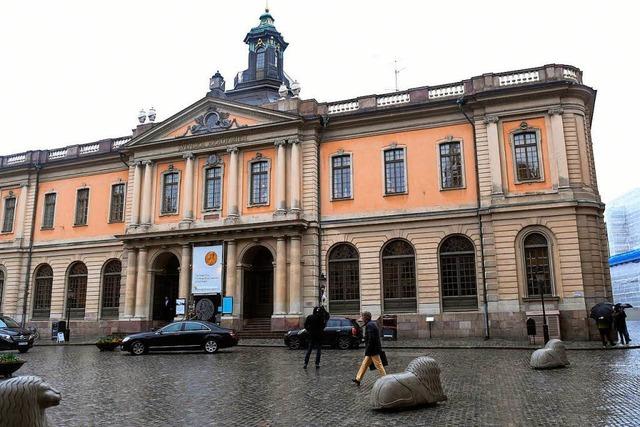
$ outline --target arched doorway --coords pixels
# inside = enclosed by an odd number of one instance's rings
[[[152,267],[153,275],[153,302],[152,319],[157,320],[172,321],[175,316],[175,301],[178,296],[179,288],[179,272],[180,264],[178,259],[174,254],[166,252],[160,255],[155,259]],[[164,300],[168,297],[168,301]]]
[[[243,290],[243,314],[245,319],[270,318],[273,312],[273,275],[274,271],[273,264],[273,257],[270,251],[263,246],[256,246],[249,249],[243,258],[244,271]]]

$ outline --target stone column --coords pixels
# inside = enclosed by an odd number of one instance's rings
[[[15,228],[15,239],[21,239],[24,237],[25,223],[27,222],[26,213],[27,198],[28,194],[29,187],[26,183],[22,183],[20,193],[16,201],[17,204],[16,209],[16,213],[14,218]]]
[[[152,210],[151,206],[153,198],[152,182],[153,168],[153,164],[151,161],[147,160],[143,162],[145,166],[143,187],[141,198],[141,212],[141,224],[150,225],[152,221]]]
[[[291,148],[291,162],[290,169],[291,173],[290,188],[290,196],[291,210],[295,212],[300,211],[301,206],[300,179],[301,174],[300,159],[300,145],[298,139],[290,140]]]
[[[301,298],[302,292],[301,269],[301,236],[292,236],[290,242],[290,257],[289,280],[289,314],[296,315],[302,315],[302,303]]]
[[[148,252],[148,248],[139,248],[136,288],[135,313],[135,317],[139,319],[146,319],[148,315],[148,302],[147,298],[148,292],[148,286],[147,282],[148,272],[147,260]]]
[[[274,315],[281,315],[286,314],[286,298],[287,294],[286,281],[287,272],[286,271],[286,238],[283,236],[277,237],[276,254],[275,288],[274,309]]]
[[[286,155],[285,146],[286,142],[284,140],[275,142],[275,145],[277,149],[276,160],[276,213],[281,214],[286,213]]]
[[[238,195],[239,191],[238,184],[238,147],[231,147],[226,150],[230,153],[229,164],[229,177],[228,184],[229,182],[227,193],[229,207],[227,211],[227,216],[232,217],[238,217],[239,213],[238,204]]]
[[[127,272],[125,290],[125,309],[124,311],[125,317],[130,318],[135,315],[136,293],[137,259],[137,248],[131,248],[127,250]]]
[[[132,198],[131,225],[137,226],[140,222],[140,200],[141,196],[142,176],[142,164],[140,161],[136,161],[134,165],[133,191]]]
[[[503,194],[502,173],[500,155],[500,147],[498,131],[498,124],[499,118],[496,116],[486,116],[484,122],[486,125],[490,167],[491,175],[491,194]]]
[[[565,188],[569,187],[569,180],[568,165],[562,115],[564,111],[560,108],[553,108],[548,111],[551,127],[551,138],[550,138],[552,145],[550,148],[551,162],[554,157],[557,165],[558,181],[558,188]]]
[[[185,182],[184,193],[183,202],[184,200],[183,209],[183,220],[189,222],[193,221],[194,217],[193,199],[194,177],[194,161],[195,161],[193,153],[184,153],[183,157],[186,161],[185,172]]]
[[[190,290],[190,282],[191,260],[191,245],[187,244],[183,244],[182,248],[180,265],[179,286],[179,298],[184,298],[186,302],[189,298]]]
[[[226,277],[225,296],[233,297],[235,304],[236,294],[236,278],[237,274],[236,271],[237,261],[236,242],[232,240],[227,241],[227,246],[226,273]],[[238,313],[232,313],[235,315]]]

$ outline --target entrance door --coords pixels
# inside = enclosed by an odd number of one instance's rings
[[[264,247],[260,246],[256,246],[248,251],[244,258],[244,264],[249,266],[245,268],[244,277],[244,299],[243,310],[245,319],[258,318],[269,318],[273,312],[273,258],[270,251]]]
[[[179,261],[177,257],[169,252],[156,257],[153,268],[154,272],[153,297],[153,320],[173,321],[175,314],[175,301],[178,296],[179,290]]]

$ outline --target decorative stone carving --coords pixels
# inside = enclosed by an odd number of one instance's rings
[[[558,115],[562,115],[564,111],[563,110],[562,108],[558,107],[554,108],[552,108],[548,110],[548,114],[551,116],[558,114]]]
[[[494,115],[487,115],[486,117],[485,115],[484,121],[483,119],[484,124],[496,123],[499,121],[499,117]]]
[[[536,350],[531,357],[530,366],[535,369],[549,369],[569,366],[570,363],[567,358],[565,345],[561,340],[555,339],[550,339],[544,348]]]
[[[210,133],[226,130],[232,128],[235,124],[235,127],[242,127],[237,123],[236,119],[229,120],[229,113],[218,111],[217,106],[210,106],[205,113],[195,118],[196,124],[189,127],[184,136],[188,134],[194,135]]]
[[[436,361],[432,357],[422,356],[413,360],[403,373],[386,375],[378,379],[373,386],[371,393],[371,404],[374,409],[396,409],[431,404],[447,400],[442,388],[440,380],[440,369]]]
[[[61,393],[55,389],[38,377],[34,376],[21,376],[0,382],[0,424],[9,426],[20,427],[36,427],[49,425],[45,413],[45,409],[49,407],[58,405],[61,399]]]

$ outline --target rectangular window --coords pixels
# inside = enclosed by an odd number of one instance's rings
[[[268,161],[258,161],[251,163],[251,177],[250,200],[250,204],[254,205],[259,204],[268,204],[268,188],[269,184],[268,167]]]
[[[257,52],[256,61],[256,69],[259,70],[263,69],[265,65],[265,52],[264,50]]]
[[[538,152],[538,142],[536,132],[522,132],[514,135],[514,152],[517,177],[518,181],[526,181],[537,180],[541,178],[539,157]]]
[[[5,199],[4,213],[4,217],[2,229],[2,232],[13,232],[13,226],[15,213],[16,199],[15,197]]]
[[[42,228],[48,229],[53,228],[54,224],[54,217],[56,201],[56,193],[45,194],[44,205],[44,212],[43,219]]]
[[[76,206],[75,221],[74,225],[87,225],[88,210],[89,198],[89,189],[85,188],[86,189],[79,189],[77,192]]]
[[[390,149],[384,151],[385,181],[385,194],[392,194],[405,193],[406,191],[405,174],[405,150],[401,148],[399,149]]]
[[[124,212],[125,190],[125,183],[120,184],[116,184],[112,186],[111,197],[110,218],[110,222],[114,223],[117,222],[124,222]]]
[[[332,165],[332,199],[346,199],[352,197],[351,190],[351,155],[339,155],[331,157]]]
[[[179,174],[178,172],[172,172],[164,174],[163,179],[163,190],[162,205],[161,214],[173,214],[178,212],[178,196]]]
[[[204,206],[205,210],[221,209],[222,183],[222,167],[212,167],[205,170],[205,189]]]
[[[454,188],[459,188],[463,186],[463,172],[462,165],[461,146],[460,142],[441,143],[439,147],[441,178],[441,188],[445,189]]]

